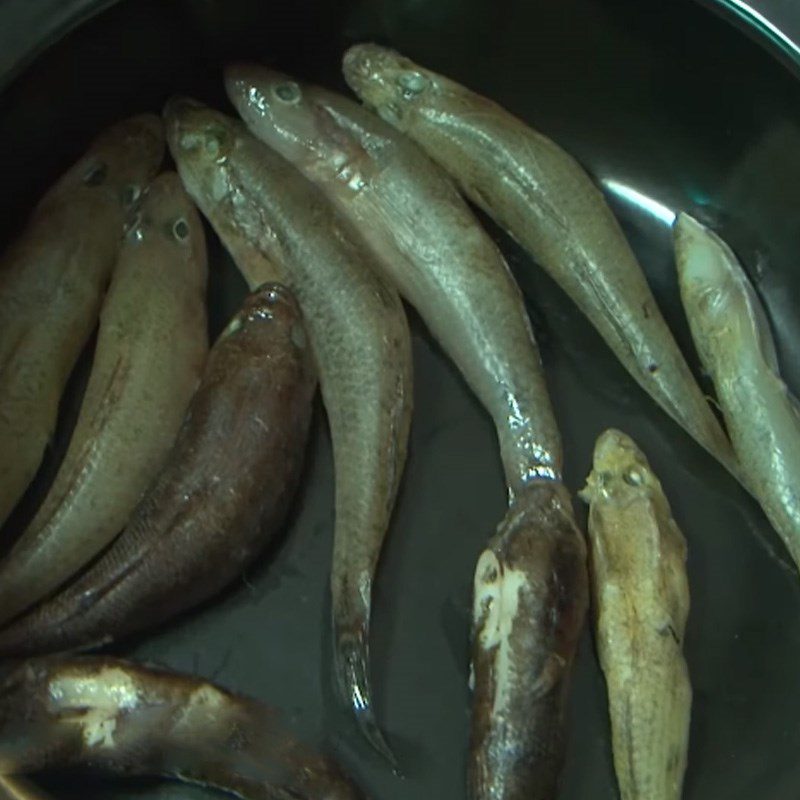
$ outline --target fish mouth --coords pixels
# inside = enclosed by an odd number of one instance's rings
[[[350,47],[345,53],[342,64],[343,73],[346,81],[352,88],[363,87],[365,83],[376,80],[376,72],[380,62],[385,60],[386,52],[391,52],[375,44],[369,43],[361,43]]]
[[[197,115],[207,110],[206,106],[188,96],[174,95],[167,100],[162,113],[169,145],[175,155],[176,149],[186,151],[195,149],[202,143],[197,134]]]

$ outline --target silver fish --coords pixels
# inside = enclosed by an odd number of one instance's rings
[[[303,310],[319,372],[322,394],[331,428],[336,476],[336,514],[332,576],[336,669],[340,689],[372,744],[391,758],[374,717],[368,667],[368,645],[371,593],[375,568],[392,511],[405,460],[412,400],[410,336],[402,304],[395,290],[378,277],[367,248],[327,199],[288,162],[252,137],[241,123],[188,100],[174,99],[165,110],[169,144],[185,186],[210,221],[251,286],[274,278],[292,286]]]
[[[344,59],[344,75],[351,88],[387,121],[414,139],[455,178],[463,192],[512,234],[561,286],[593,324],[635,380],[705,448],[738,477],[738,467],[729,442],[692,375],[659,310],[642,271],[620,227],[599,190],[576,161],[559,147],[494,103],[384,47],[366,44],[350,48]]]
[[[590,505],[589,532],[597,646],[608,689],[615,768],[623,800],[679,800],[686,768],[692,692],[682,645],[690,601],[686,565],[686,542],[675,522],[659,482],[641,451],[629,437],[613,429],[601,434],[595,447],[594,468],[581,495]]]
[[[256,65],[238,64],[226,69],[227,93],[253,133],[301,169],[355,223],[376,254],[375,265],[415,307],[495,421],[508,488],[516,495],[531,479],[560,477],[562,459],[560,442],[537,349],[520,292],[502,256],[447,177],[416,144],[352,100],[319,87],[303,85],[284,75]]]
[[[710,230],[686,214],[680,214],[674,228],[676,257],[682,300],[700,358],[712,378],[729,432],[749,485],[771,523],[784,542],[796,565],[800,566],[800,405],[781,379],[775,348],[766,315],[744,271],[729,246]]]
[[[207,273],[205,243],[202,222],[175,173],[163,173],[148,188],[133,214],[101,313],[92,371],[69,447],[48,495],[27,529],[0,564],[0,623],[4,623],[63,584],[104,548],[123,529],[133,509],[165,461],[202,374],[208,350],[205,299]]]
[[[101,303],[121,243],[125,213],[157,171],[163,158],[164,145],[161,121],[148,114],[133,117],[110,127],[96,138],[82,158],[68,170],[40,201],[20,238],[14,242],[0,260],[0,525],[4,521],[35,475],[55,426],[59,402],[68,377],[96,322]]]
[[[239,65],[227,69],[228,94],[254,132],[294,162],[348,214],[372,246],[383,274],[414,304],[492,416],[497,429],[511,500],[510,512],[480,558],[476,569],[473,644],[474,698],[469,786],[473,799],[547,796],[558,779],[563,753],[563,706],[586,605],[585,545],[573,519],[569,495],[561,485],[562,449],[536,346],[519,291],[501,255],[442,171],[412,142],[350,100],[255,66]]]

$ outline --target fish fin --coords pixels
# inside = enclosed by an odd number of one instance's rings
[[[369,677],[369,661],[368,624],[341,627],[335,619],[334,624],[335,651],[334,656],[336,681],[341,698],[353,712],[360,730],[372,747],[389,762],[393,769],[397,772],[398,762],[379,727],[373,710],[371,685]]]
[[[556,653],[550,653],[545,660],[542,669],[532,687],[534,699],[538,700],[548,695],[553,689],[559,685],[564,675],[567,665],[567,663],[563,657]]]

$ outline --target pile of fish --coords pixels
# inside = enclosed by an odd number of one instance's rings
[[[260,704],[196,679],[111,659],[67,656],[154,627],[212,597],[236,579],[280,530],[299,482],[317,380],[330,426],[335,468],[335,518],[331,583],[336,683],[369,742],[394,764],[394,757],[373,710],[370,682],[370,608],[375,571],[402,477],[412,412],[412,358],[403,300],[413,306],[495,423],[509,506],[475,567],[471,667],[473,706],[467,786],[471,800],[551,800],[557,796],[565,742],[564,718],[571,668],[591,597],[598,654],[608,688],[615,767],[624,800],[673,800],[680,796],[687,759],[691,688],[681,645],[689,607],[685,541],[647,459],[627,435],[611,429],[600,436],[583,498],[590,506],[587,544],[562,477],[562,443],[524,301],[504,257],[474,216],[467,199],[496,219],[563,288],[642,388],[756,496],[796,562],[800,564],[800,426],[796,403],[782,383],[763,312],[734,254],[715,234],[684,213],[675,224],[675,247],[682,297],[701,359],[714,380],[727,434],[689,371],[618,223],[590,178],[565,151],[490,101],[386,48],[358,44],[344,55],[344,77],[362,103],[256,65],[231,64],[223,79],[239,120],[184,97],[169,100],[162,117],[136,116],[105,131],[38,204],[25,231],[0,262],[0,523],[7,518],[37,472],[55,425],[67,378],[96,326],[92,372],[66,455],[36,515],[0,562],[0,656],[29,659],[14,667],[0,689],[0,769],[8,796],[37,796],[17,775],[63,765],[165,776],[221,788],[245,798],[354,798],[363,796],[332,762],[295,741]],[[229,252],[252,292],[209,351],[206,330],[206,253],[203,226],[196,206]],[[160,174],[165,137],[177,171]]]

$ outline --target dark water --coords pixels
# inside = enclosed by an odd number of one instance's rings
[[[0,240],[11,237],[40,193],[100,127],[121,116],[158,107],[176,90],[225,107],[219,67],[228,58],[255,58],[339,88],[338,60],[346,44],[366,37],[385,42],[497,99],[572,151],[606,186],[678,339],[696,363],[678,300],[668,225],[669,209],[686,208],[717,226],[741,254],[769,310],[788,383],[800,391],[800,85],[747,38],[687,0],[561,0],[554,2],[468,0],[373,0],[369,2],[130,0],[101,15],[48,52],[0,98],[0,160],[3,182]],[[280,706],[299,734],[334,748],[374,799],[462,798],[468,706],[466,653],[470,582],[475,558],[504,511],[504,492],[493,433],[487,417],[415,318],[416,412],[404,485],[374,595],[374,670],[378,711],[406,773],[401,780],[372,755],[335,704],[330,690],[327,586],[333,517],[331,451],[323,416],[318,413],[303,492],[283,543],[219,603],[116,651],[197,673]],[[605,427],[620,426],[641,444],[661,478],[688,542],[692,605],[686,647],[695,694],[687,800],[796,800],[800,795],[800,692],[796,691],[800,646],[800,585],[779,542],[756,507],[725,473],[644,396],[565,297],[522,252],[492,226],[527,296],[566,445],[568,485],[578,490],[588,472],[594,439]],[[564,800],[609,800],[617,796],[611,761],[604,683],[587,633],[575,673]],[[206,793],[174,784],[127,784],[53,778],[47,785],[62,798],[200,798]],[[217,333],[243,296],[244,284],[214,241],[210,297],[212,332]],[[51,475],[78,404],[72,397],[44,475]],[[41,494],[41,486],[29,493],[28,510]]]

